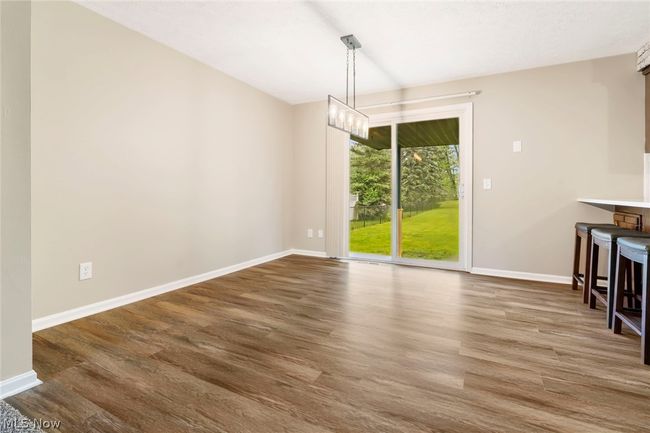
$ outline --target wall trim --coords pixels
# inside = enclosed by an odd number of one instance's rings
[[[289,249],[215,270],[181,279],[150,288],[130,293],[117,297],[46,316],[32,320],[32,333],[75,320],[115,308],[136,302],[165,293],[183,288],[212,279],[248,268],[294,254],[315,257],[326,257],[326,252],[320,251],[293,249]]]
[[[215,270],[181,279],[150,288],[130,293],[117,297],[105,300],[32,320],[32,331],[35,332],[58,325],[132,303],[212,279],[241,270],[264,263],[284,257],[292,253],[291,250],[285,250],[225,267]]]
[[[2,381],[0,381],[0,400],[1,400],[27,390],[43,383],[37,377],[37,373],[33,370],[29,371]]]
[[[298,255],[322,258],[328,257],[325,251],[297,249],[289,249],[232,265],[215,270],[181,279],[154,287],[127,294],[32,320],[32,333],[105,311],[186,287],[274,260],[291,255]],[[473,267],[470,272],[473,274],[552,283],[571,284],[571,277],[546,274],[542,274],[477,267]],[[23,389],[19,389],[16,393],[41,383],[36,377],[36,373],[32,371],[16,377],[0,382],[0,390],[3,394],[11,381],[17,380],[18,385],[12,385],[12,388],[19,387],[21,383],[31,383]]]
[[[314,257],[328,258],[327,252],[323,251],[311,250],[295,249],[292,249],[288,250],[288,255],[292,254],[299,255]]]
[[[545,282],[561,284],[571,284],[571,276],[565,276],[546,274],[533,273],[487,268],[473,267],[470,272],[473,274],[500,277],[513,279],[526,280],[541,282]]]

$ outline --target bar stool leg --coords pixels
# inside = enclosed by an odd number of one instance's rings
[[[650,366],[650,340],[648,332],[650,329],[650,317],[649,313],[650,303],[650,296],[648,296],[648,282],[650,278],[650,269],[647,256],[644,257],[643,264],[643,281],[642,285],[643,291],[641,331],[641,358],[643,363]]]
[[[578,235],[578,231],[576,228],[575,239],[574,254],[573,267],[572,290],[577,290],[578,283],[577,279],[579,274],[580,258],[581,243],[582,238]],[[585,274],[586,276],[586,271]]]
[[[642,296],[642,282],[643,266],[641,263],[633,262],[634,282],[634,297],[633,308],[640,309],[642,308],[641,301],[637,297],[637,295]]]
[[[626,261],[623,271],[624,271],[626,277],[625,282],[626,287],[625,294],[626,302],[628,308],[633,308],[634,302],[633,276],[632,267],[632,261]],[[619,254],[618,260],[621,261],[621,257]],[[616,272],[619,272],[618,267]]]
[[[607,297],[608,301],[607,310],[607,325],[609,329],[612,329],[613,323],[613,317],[614,295],[616,281],[617,257],[617,246],[615,242],[612,242],[610,245],[608,267],[608,288]],[[594,273],[597,274],[597,271]],[[623,274],[624,277],[624,271]]]
[[[616,312],[623,311],[625,276],[626,273],[631,261],[617,252],[618,256],[616,275],[616,281],[614,295],[615,300],[613,314],[614,314],[613,325],[613,330],[615,334],[620,334],[622,330],[622,320],[616,316]]]
[[[596,299],[591,290],[597,286],[598,263],[599,259],[599,246],[593,242],[592,238],[591,251],[590,258],[587,259],[591,262],[589,275],[584,277],[586,278],[585,285],[588,292],[589,308],[594,310],[596,307]]]
[[[590,260],[592,248],[592,239],[589,233],[586,238],[586,248],[585,271],[583,281],[583,303],[588,303],[589,301],[590,287],[589,280],[591,277],[591,260]],[[598,270],[596,267],[595,275],[597,281]]]

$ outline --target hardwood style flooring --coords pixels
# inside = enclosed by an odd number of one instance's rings
[[[606,329],[604,311],[588,309],[568,286],[483,277],[453,272],[292,256],[34,334],[34,364],[43,385],[7,400],[29,417],[62,420],[60,431],[81,433],[100,432],[296,432],[527,432],[650,432],[650,369],[639,362],[639,338],[628,332],[617,336]]]

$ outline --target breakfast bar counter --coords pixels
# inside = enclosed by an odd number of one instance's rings
[[[580,198],[576,201],[589,205],[613,212],[613,222],[621,227],[632,228],[643,231],[650,232],[650,225],[645,223],[650,220],[650,201],[639,199],[610,199],[588,198]]]
[[[612,210],[617,206],[622,207],[635,208],[650,209],[650,201],[639,200],[621,199],[609,199],[587,198],[580,198],[576,201],[583,203],[593,205],[595,206]]]

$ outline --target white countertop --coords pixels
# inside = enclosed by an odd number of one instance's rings
[[[610,206],[624,206],[642,208],[650,208],[650,202],[642,200],[629,200],[607,199],[584,198],[580,198],[576,201],[580,202],[593,205]]]

